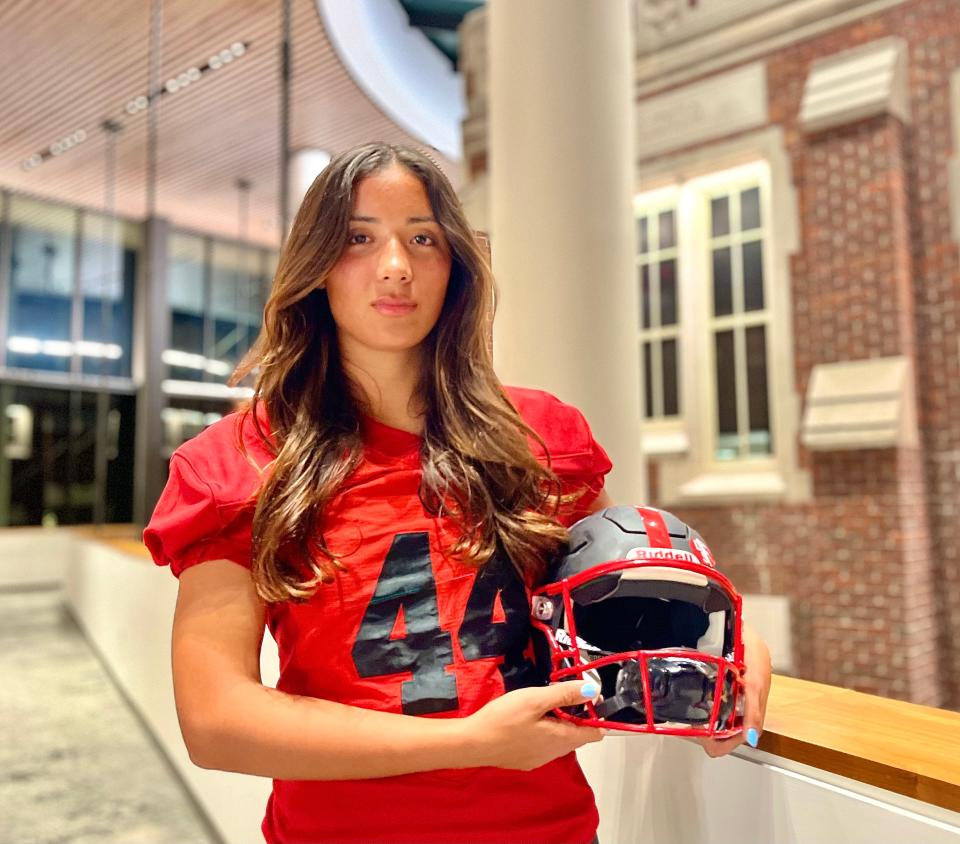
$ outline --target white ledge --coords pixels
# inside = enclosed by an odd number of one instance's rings
[[[784,497],[787,491],[786,484],[781,474],[774,470],[712,472],[699,475],[679,487],[679,498],[684,502],[708,503],[712,501],[728,501],[734,499],[779,499]]]
[[[652,456],[683,455],[689,451],[689,438],[685,430],[645,431],[641,435],[642,449],[644,454]]]
[[[803,444],[812,450],[843,450],[891,447],[911,444],[917,439],[915,415],[912,411],[912,394],[908,361],[903,356],[817,365],[813,368],[808,387],[801,436]]]
[[[901,38],[888,37],[814,61],[806,82],[800,116],[801,125],[806,132],[817,132],[881,114],[890,113],[906,123],[910,120],[907,81],[907,46]]]

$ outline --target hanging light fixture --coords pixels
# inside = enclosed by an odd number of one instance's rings
[[[127,101],[122,114],[117,118],[101,122],[100,129],[107,123],[116,124],[123,120],[145,111],[153,98],[174,94],[201,80],[204,74],[223,68],[246,54],[250,47],[250,42],[236,41],[229,46],[212,55],[205,64],[190,67],[175,76],[170,77],[154,94],[142,94],[132,97]],[[54,157],[58,157],[89,138],[89,133],[81,127],[73,132],[53,142],[21,162],[21,169],[29,172]]]

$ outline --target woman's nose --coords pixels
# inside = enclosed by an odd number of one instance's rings
[[[378,276],[381,280],[409,282],[413,277],[407,252],[403,245],[395,238],[391,238],[387,242],[381,254],[378,271]]]

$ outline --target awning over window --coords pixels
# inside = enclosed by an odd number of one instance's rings
[[[905,42],[900,38],[888,37],[814,61],[806,82],[800,116],[801,125],[806,132],[816,132],[880,114],[891,113],[907,124],[910,120],[907,81],[907,50]]]
[[[815,365],[808,385],[801,437],[804,445],[813,450],[841,450],[915,445],[917,438],[910,369],[906,357],[886,358]]]

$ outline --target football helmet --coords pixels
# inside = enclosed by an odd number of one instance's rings
[[[600,510],[571,526],[569,551],[559,559],[546,583],[532,593],[532,619],[538,663],[549,682],[577,679],[592,680],[601,688],[599,697],[580,706],[556,710],[558,717],[583,725],[635,732],[722,738],[739,733],[742,698],[740,678],[743,668],[741,598],[729,580],[718,571],[710,551],[700,535],[670,513],[650,507],[615,506]]]

